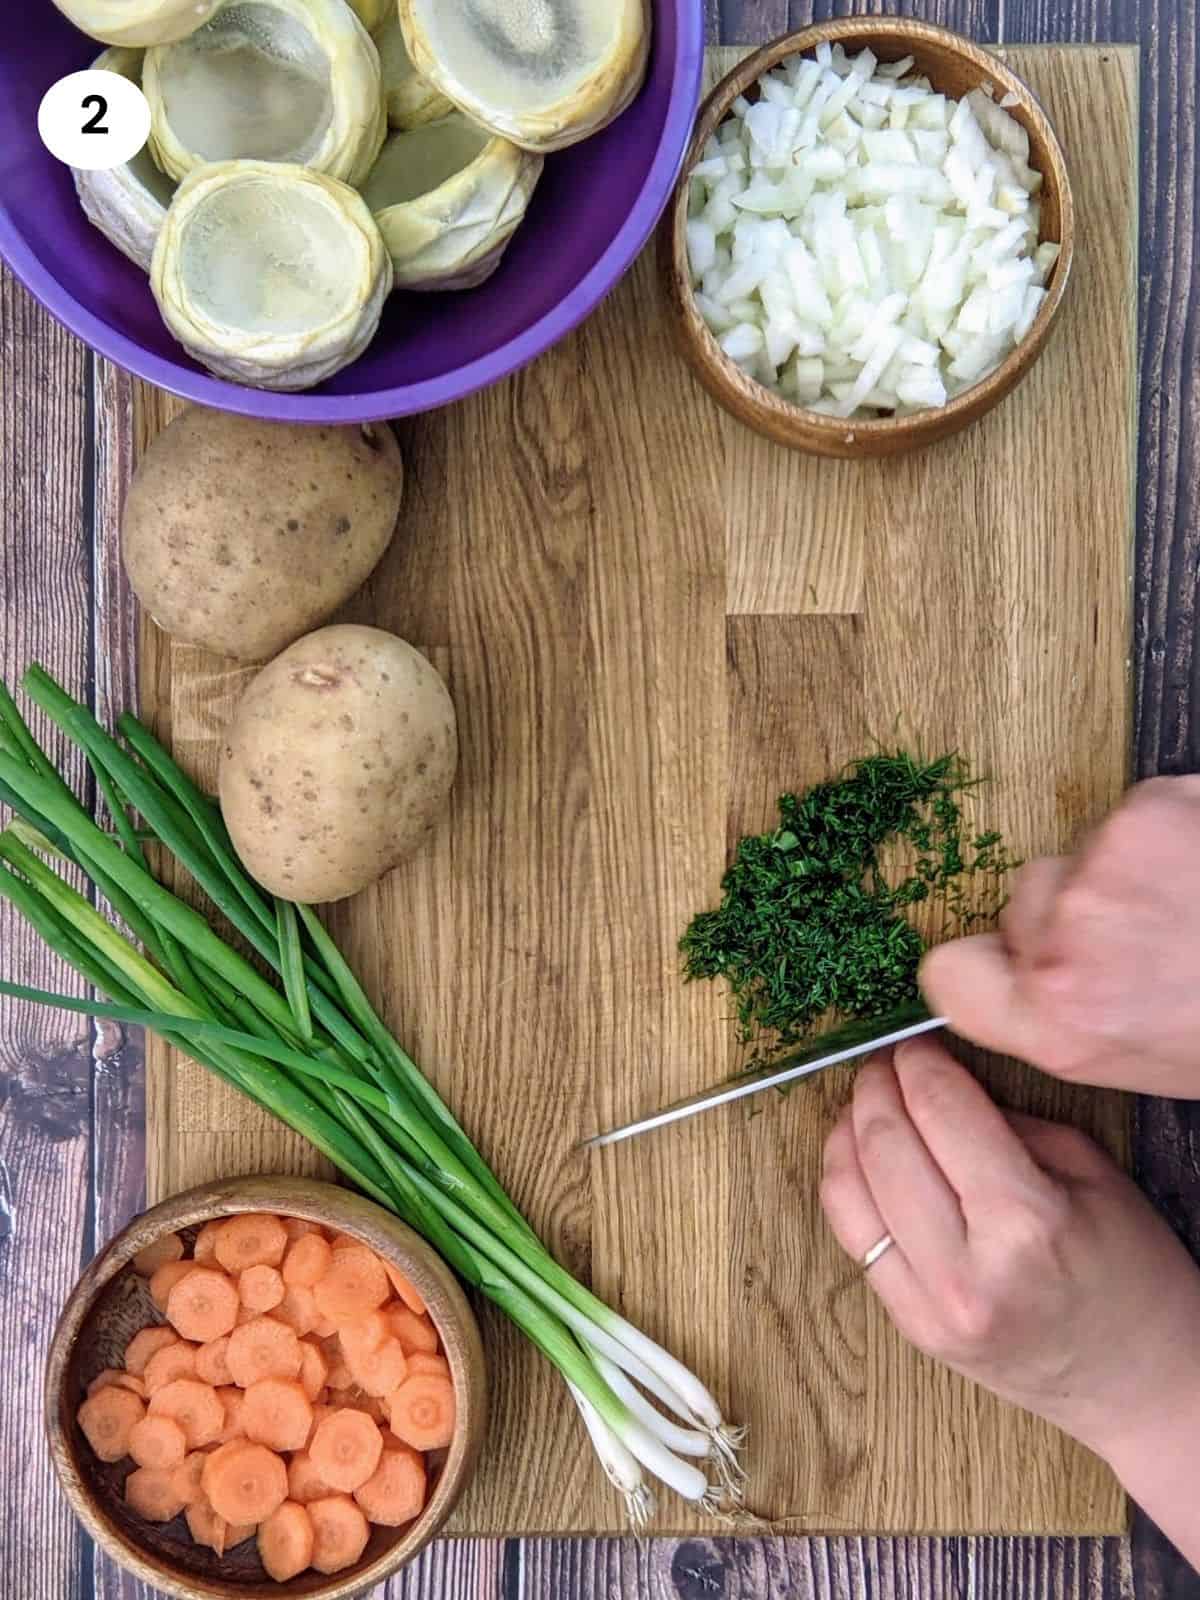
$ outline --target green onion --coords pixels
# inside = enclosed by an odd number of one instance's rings
[[[139,721],[120,719],[121,744],[38,666],[22,680],[29,695],[84,754],[114,822],[115,834],[98,827],[38,745],[7,689],[0,683],[0,797],[16,814],[0,837],[0,891],[86,982],[112,998],[87,1001],[0,980],[0,994],[150,1028],[305,1136],[354,1183],[423,1234],[463,1279],[493,1301],[560,1370],[608,1476],[624,1496],[634,1526],[643,1524],[655,1504],[647,1473],[707,1511],[740,1503],[743,1476],[736,1456],[743,1436],[725,1422],[715,1398],[682,1364],[590,1293],[549,1254],[449,1109],[386,1027],[313,909],[266,897],[238,862],[216,804],[201,792]],[[216,932],[209,919],[167,889],[151,874],[141,845],[150,840],[165,847],[268,970],[267,976]],[[124,935],[55,869],[60,859],[81,869],[130,930]]]

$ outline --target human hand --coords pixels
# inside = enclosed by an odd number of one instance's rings
[[[1200,777],[1156,779],[1136,787],[1072,858],[1050,858],[1029,863],[1017,875],[998,932],[952,942],[928,952],[919,977],[927,1001],[937,1013],[948,1016],[955,1032],[982,1046],[1017,1057],[1061,1078],[1181,1097],[1200,1097]]]
[[[860,1069],[853,1099],[827,1141],[821,1199],[833,1233],[856,1262],[887,1233],[895,1240],[866,1275],[901,1332],[919,1348],[996,1393],[1060,1426],[1137,1480],[1142,1458],[1162,1459],[1180,1418],[1200,1415],[1200,1270],[1133,1183],[1099,1148],[1077,1130],[1000,1111],[973,1077],[933,1040],[915,1039]]]

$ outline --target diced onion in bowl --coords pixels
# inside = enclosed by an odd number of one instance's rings
[[[822,43],[813,56],[795,56],[761,78],[755,102],[740,95],[691,170],[686,244],[696,307],[727,357],[753,378],[798,404],[838,417],[901,415],[941,406],[991,373],[1029,332],[1044,298],[1060,246],[1040,239],[1040,174],[1030,167],[1027,131],[981,87],[956,102],[914,73],[912,59],[881,64],[869,48],[848,56],[840,44]]]

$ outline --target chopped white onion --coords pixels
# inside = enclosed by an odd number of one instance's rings
[[[754,102],[741,95],[693,169],[686,239],[696,306],[726,354],[753,378],[796,402],[834,416],[904,413],[940,406],[989,374],[1028,333],[1043,302],[1060,246],[1039,240],[1041,175],[1029,167],[1029,135],[985,86],[955,102],[912,73],[912,60],[880,64],[869,49],[848,56],[841,45],[821,44],[812,56],[794,57],[760,79]]]

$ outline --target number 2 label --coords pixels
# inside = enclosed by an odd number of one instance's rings
[[[143,147],[150,133],[151,116],[148,104],[138,84],[114,71],[93,68],[68,75],[52,85],[43,97],[38,112],[38,131],[44,145],[56,159],[75,169],[94,171],[110,170],[129,162]]]

